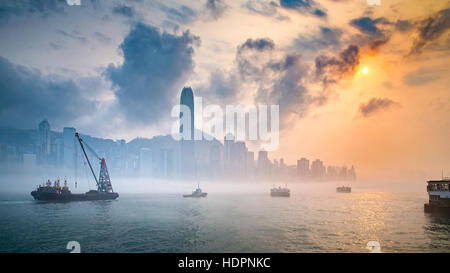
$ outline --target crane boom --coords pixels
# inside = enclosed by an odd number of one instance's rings
[[[98,191],[100,192],[113,193],[113,190],[109,173],[107,169],[106,162],[104,158],[100,158],[94,150],[86,143],[82,140],[78,133],[75,134],[79,142],[82,149],[84,155],[87,161],[93,176],[96,182]],[[92,166],[86,153],[83,143],[84,143],[89,150],[95,155],[100,162],[100,170],[99,179],[97,179]]]
[[[93,176],[94,176],[94,178],[98,187],[100,187],[100,185],[94,171],[92,166],[86,153],[82,140],[77,131],[75,134],[75,135],[77,138],[81,147],[85,157],[87,161]],[[89,146],[88,146],[91,151],[93,151]],[[94,154],[96,155],[95,152]]]

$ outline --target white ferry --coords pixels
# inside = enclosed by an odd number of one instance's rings
[[[427,190],[429,197],[429,203],[424,205],[424,211],[428,213],[436,212],[448,214],[450,215],[450,178],[443,178],[440,180],[433,180],[427,181]]]

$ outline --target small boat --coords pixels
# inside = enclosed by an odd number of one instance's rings
[[[283,188],[279,186],[278,188],[275,187],[271,189],[271,191],[270,195],[274,197],[290,197],[290,191],[287,187]]]
[[[183,195],[183,197],[198,197],[196,198],[202,197],[206,197],[207,195],[207,193],[206,192],[202,192],[202,191],[199,186],[198,184],[197,190],[196,188],[192,193],[193,194]]]
[[[427,181],[427,190],[429,197],[429,202],[424,205],[424,213],[432,213],[445,214],[450,216],[450,178],[444,178],[443,176],[441,180],[433,180]]]
[[[351,193],[351,187],[347,186],[340,186],[342,187],[337,187],[336,190],[337,193]]]

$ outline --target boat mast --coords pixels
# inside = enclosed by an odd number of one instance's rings
[[[84,146],[82,142],[82,140],[79,135],[77,131],[75,134],[78,140],[84,155],[87,161],[93,176],[96,182],[98,189],[100,186],[98,180],[93,169],[88,157],[87,156]]]

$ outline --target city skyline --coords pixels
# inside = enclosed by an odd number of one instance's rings
[[[297,161],[297,166],[284,164],[284,159],[269,159],[268,152],[263,149],[255,151],[249,151],[244,141],[238,141],[230,134],[226,135],[222,141],[215,138],[209,141],[203,138],[199,140],[193,140],[194,130],[198,130],[192,122],[190,128],[192,140],[176,140],[167,135],[155,136],[151,139],[141,138],[136,138],[127,143],[124,139],[114,140],[97,138],[86,135],[81,135],[83,139],[94,142],[91,145],[97,154],[101,154],[112,166],[111,170],[114,175],[136,175],[142,177],[158,179],[178,179],[182,178],[188,180],[202,178],[216,179],[237,178],[253,180],[290,179],[294,181],[319,181],[326,180],[343,181],[356,179],[356,175],[353,165],[348,172],[346,166],[330,166],[326,168],[321,160],[317,159],[309,167],[309,161],[300,167],[299,162],[307,159],[303,158]],[[75,175],[82,164],[78,161],[82,158],[75,136],[76,129],[72,127],[64,127],[62,132],[51,131],[49,120],[45,119],[38,124],[36,144],[28,141],[28,150],[9,137],[7,132],[0,132],[0,160],[8,166],[22,167],[26,171],[35,171],[40,167],[51,166],[64,169],[63,173],[74,171]],[[194,121],[194,93],[191,87],[184,87],[180,94],[180,104],[188,106],[192,112],[190,118]],[[138,144],[133,151],[129,151],[128,145],[134,141],[151,141],[156,138],[164,139],[158,145]],[[178,129],[183,133],[183,125]],[[180,110],[180,121],[183,114]],[[258,157],[254,157],[256,151]],[[109,146],[106,142],[111,142]]]
[[[448,139],[450,134],[448,59],[448,36],[450,12],[448,1],[388,0],[372,6],[366,1],[308,0],[305,6],[301,0],[283,1],[217,0],[210,4],[206,1],[116,1],[81,1],[81,5],[68,6],[65,1],[41,1],[42,5],[34,5],[32,1],[5,1],[0,4],[0,33],[4,39],[0,45],[0,78],[1,96],[0,127],[34,128],[46,117],[53,128],[61,132],[65,126],[71,126],[89,135],[130,141],[137,136],[148,138],[170,132],[171,118],[170,109],[179,102],[179,92],[183,86],[191,86],[206,104],[231,105],[280,105],[280,146],[269,155],[292,166],[303,156],[312,160],[318,158],[333,165],[347,162],[358,167],[358,179],[377,181],[421,181],[448,173],[450,164]],[[250,150],[257,152],[255,143],[247,142]]]

